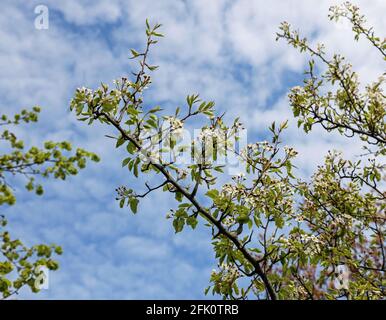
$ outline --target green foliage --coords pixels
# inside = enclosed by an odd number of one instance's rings
[[[377,81],[368,85],[361,91],[358,76],[351,66],[342,55],[338,54],[328,57],[325,52],[324,45],[320,44],[315,48],[311,47],[306,38],[301,38],[298,32],[291,29],[290,25],[284,21],[281,26],[277,38],[284,38],[290,44],[304,52],[308,53],[325,67],[325,71],[319,75],[315,74],[315,61],[310,59],[309,68],[305,75],[309,76],[304,82],[304,86],[293,88],[289,96],[294,115],[298,118],[298,126],[302,126],[307,133],[316,125],[319,124],[328,131],[336,131],[348,137],[358,136],[365,142],[371,145],[378,145],[378,154],[385,155],[386,151],[384,147],[386,143],[386,125],[384,120],[386,116],[385,103],[385,97],[383,90],[386,80],[384,73],[380,75]],[[330,20],[349,19],[357,41],[362,34],[377,49],[386,61],[386,41],[376,37],[372,29],[365,26],[365,18],[361,15],[357,7],[349,3],[343,5],[332,7],[329,14]]]
[[[54,245],[50,245],[50,246],[42,244],[28,248],[18,239],[11,239],[9,233],[5,231],[6,223],[5,219],[1,219],[0,235],[2,261],[0,261],[0,292],[3,298],[6,298],[18,292],[19,289],[24,286],[28,286],[33,292],[39,292],[39,277],[41,274],[41,267],[45,267],[49,270],[58,270],[58,264],[51,255],[63,253],[61,247]]]
[[[284,38],[293,46],[318,58],[327,69],[318,76],[314,70],[315,61],[311,59],[304,86],[293,88],[290,94],[290,104],[304,131],[308,132],[318,125],[349,137],[356,135],[362,139],[368,158],[356,162],[344,160],[337,152],[331,151],[309,181],[296,179],[293,162],[298,153],[292,147],[282,146],[281,137],[287,126],[287,122],[280,124],[273,123],[270,128],[271,137],[269,141],[256,142],[239,151],[236,144],[242,125],[237,118],[228,126],[221,116],[216,115],[213,102],[203,102],[196,93],[187,97],[185,106],[170,114],[158,107],[146,106],[143,101],[143,92],[151,82],[150,72],[154,70],[147,63],[149,48],[160,35],[156,30],[160,25],[152,27],[146,22],[147,44],[144,51],[131,50],[132,58],[139,60],[139,71],[134,73],[134,80],[124,78],[115,81],[115,88],[111,90],[104,84],[96,90],[81,88],[76,91],[71,107],[80,119],[90,124],[96,120],[116,129],[116,147],[126,146],[127,154],[121,164],[137,177],[153,172],[162,181],[154,187],[145,182],[146,190],[141,193],[123,186],[117,189],[120,206],[128,205],[133,212],[137,212],[138,200],[157,190],[173,194],[179,206],[166,216],[171,220],[176,233],[182,232],[186,224],[194,229],[200,220],[211,230],[213,247],[219,268],[213,270],[207,290],[226,299],[244,299],[253,297],[272,299],[379,299],[385,297],[385,193],[384,189],[385,167],[380,157],[385,154],[385,96],[382,90],[384,77],[361,92],[357,76],[340,55],[327,58],[321,45],[315,50],[286,23],[282,24],[277,38]],[[331,18],[345,17],[351,21],[356,38],[363,34],[384,56],[385,43],[375,37],[371,30],[363,26],[364,19],[359,16],[357,8],[349,4],[331,10]],[[246,174],[233,175],[232,180],[221,186],[218,177],[223,174],[223,166],[215,164],[218,156],[234,153],[244,165]],[[200,137],[188,145],[181,145],[182,129],[192,117],[200,124]],[[343,264],[350,270],[350,280],[347,286],[337,286],[338,268]],[[184,150],[191,150],[192,165],[178,162],[178,154]]]
[[[73,153],[71,144],[67,141],[59,142],[46,141],[42,148],[32,147],[25,149],[24,142],[18,138],[9,128],[20,124],[37,122],[40,108],[34,107],[31,111],[23,110],[12,117],[1,115],[0,126],[7,128],[0,133],[0,139],[4,146],[4,152],[0,156],[0,205],[14,205],[16,201],[16,196],[11,185],[12,178],[16,175],[25,179],[25,186],[28,191],[34,191],[38,196],[43,194],[43,186],[36,181],[38,177],[45,178],[52,177],[64,180],[69,175],[76,175],[79,169],[83,169],[86,165],[87,158],[99,162],[98,156],[82,149],[77,149]],[[17,293],[22,287],[27,286],[34,292],[38,292],[42,266],[52,271],[58,269],[58,263],[52,256],[62,254],[62,249],[58,246],[41,244],[30,247],[25,246],[19,239],[12,239],[7,228],[7,221],[4,216],[0,216],[0,297],[6,298]]]

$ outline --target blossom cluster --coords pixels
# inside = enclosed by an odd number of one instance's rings
[[[282,237],[281,239],[281,243],[286,247],[290,249],[297,250],[302,250],[305,254],[311,256],[320,253],[325,243],[321,238],[311,234],[311,235],[303,233],[298,237],[295,235],[290,235],[289,238]],[[301,248],[301,249],[299,247],[300,244]]]
[[[220,270],[218,271],[214,268],[211,273],[212,277],[212,278],[218,276],[216,275],[221,275],[221,281],[225,283],[233,283],[240,275],[240,273],[236,266],[233,264],[222,263],[219,267]]]
[[[183,127],[183,122],[179,119],[173,116],[166,116],[165,119],[166,120],[170,123],[171,129],[174,130],[182,129]]]

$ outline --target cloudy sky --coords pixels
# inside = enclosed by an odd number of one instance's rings
[[[60,258],[61,270],[50,275],[50,288],[36,297],[43,298],[80,299],[118,299],[203,298],[211,270],[216,264],[211,250],[208,230],[200,228],[194,232],[188,230],[176,236],[165,216],[174,201],[163,194],[155,194],[140,203],[139,212],[135,217],[126,209],[119,209],[115,199],[114,189],[120,184],[139,186],[140,182],[121,169],[121,156],[113,151],[115,147],[103,136],[106,132],[100,127],[84,127],[69,111],[69,103],[76,87],[83,86],[94,88],[102,81],[107,83],[130,73],[129,49],[143,47],[145,19],[162,23],[165,36],[151,54],[151,62],[160,66],[153,79],[153,86],[146,94],[147,102],[161,105],[170,110],[184,103],[186,94],[199,93],[205,100],[214,100],[219,111],[226,111],[228,120],[239,115],[247,127],[249,141],[263,140],[269,123],[292,118],[286,95],[290,87],[300,84],[307,58],[284,43],[275,41],[275,34],[281,21],[286,20],[298,28],[314,43],[324,42],[329,52],[340,52],[349,57],[364,83],[374,80],[383,69],[382,59],[363,41],[355,43],[347,23],[331,23],[327,17],[329,6],[341,1],[293,0],[230,0],[186,0],[132,1],[128,0],[40,1],[2,0],[0,16],[0,113],[16,111],[23,107],[42,106],[43,110],[39,126],[18,128],[18,133],[29,145],[38,144],[43,140],[67,140],[99,154],[103,162],[90,165],[85,171],[65,182],[47,180],[45,196],[41,199],[26,193],[21,185],[16,184],[18,204],[5,210],[14,236],[20,237],[27,243],[52,242],[62,245],[65,254]],[[329,149],[341,149],[348,158],[360,153],[358,144],[318,130],[305,136],[292,122],[285,138],[286,144],[295,146],[300,153],[298,164],[302,175],[309,175]],[[386,27],[386,2],[382,0],[356,1],[381,36]],[[41,31],[35,28],[35,7],[41,3],[49,9],[49,28]],[[28,292],[22,292],[21,298],[34,297]]]

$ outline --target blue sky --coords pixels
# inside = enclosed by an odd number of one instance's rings
[[[39,126],[18,128],[16,132],[30,144],[38,144],[43,140],[70,140],[76,145],[98,153],[102,159],[101,163],[91,165],[77,176],[65,181],[46,181],[46,194],[41,199],[26,193],[21,185],[15,184],[19,202],[13,207],[5,209],[13,234],[28,243],[54,242],[63,246],[64,254],[60,259],[62,269],[50,275],[50,288],[33,297],[28,291],[21,293],[21,298],[100,299],[104,298],[119,299],[203,298],[211,270],[217,266],[211,250],[209,231],[202,228],[175,235],[171,223],[164,218],[168,210],[173,207],[173,199],[163,194],[155,193],[140,203],[139,212],[135,217],[128,210],[117,208],[114,189],[120,185],[144,185],[121,168],[121,156],[114,151],[114,146],[103,135],[107,133],[103,127],[84,127],[69,111],[69,102],[76,87],[83,86],[93,87],[128,74],[130,70],[129,49],[143,46],[145,18],[162,23],[165,36],[151,54],[151,61],[161,67],[153,76],[153,86],[146,94],[147,102],[172,109],[184,103],[186,95],[198,92],[205,100],[214,100],[219,111],[226,111],[228,119],[238,115],[246,125],[250,140],[263,140],[269,123],[292,118],[286,95],[290,87],[301,83],[306,58],[282,42],[275,42],[275,33],[280,22],[286,20],[308,35],[313,43],[324,42],[329,50],[342,52],[351,60],[364,83],[375,80],[383,62],[364,42],[354,43],[348,25],[328,22],[328,7],[341,1],[277,0],[197,1],[131,1],[127,0],[93,1],[34,1],[2,0],[0,18],[0,110],[10,112],[35,105],[43,106]],[[298,174],[306,175],[312,171],[329,149],[341,149],[348,158],[358,154],[358,142],[348,143],[340,137],[317,130],[306,136],[291,123],[284,142],[300,151],[298,166],[303,169]],[[386,29],[386,22],[382,14],[386,9],[385,0],[356,1],[379,33]],[[34,28],[34,8],[39,4],[47,5],[50,16],[48,31]]]

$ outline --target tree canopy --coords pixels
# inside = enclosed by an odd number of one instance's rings
[[[80,169],[85,168],[87,159],[99,161],[98,155],[79,148],[73,153],[71,144],[67,141],[58,142],[46,141],[41,148],[34,146],[26,149],[24,141],[18,138],[11,130],[15,127],[23,124],[32,124],[38,122],[39,107],[34,107],[30,110],[25,109],[11,116],[4,114],[0,116],[0,127],[6,128],[0,134],[3,152],[0,156],[0,206],[10,206],[16,204],[16,194],[12,186],[18,176],[25,181],[25,188],[29,191],[34,192],[38,195],[42,195],[44,190],[38,178],[52,178],[65,180],[68,175],[76,175]],[[20,239],[12,237],[7,227],[7,220],[4,214],[0,216],[0,298],[6,298],[18,293],[22,287],[28,287],[34,292],[38,292],[45,279],[41,275],[43,266],[49,270],[57,270],[59,265],[53,256],[62,254],[62,248],[57,245],[39,244],[32,246],[25,245]]]
[[[151,83],[150,73],[158,68],[148,63],[149,48],[163,35],[159,33],[160,24],[153,26],[146,22],[146,45],[144,51],[131,50],[132,58],[139,60],[139,69],[132,80],[125,77],[114,81],[113,89],[104,83],[96,90],[81,88],[76,91],[71,107],[80,119],[90,124],[96,121],[116,129],[116,148],[126,148],[127,156],[121,164],[136,176],[154,173],[160,177],[160,184],[152,186],[146,183],[144,192],[121,186],[117,190],[120,207],[127,205],[136,213],[139,199],[156,190],[173,193],[179,205],[168,213],[176,232],[181,232],[186,225],[194,229],[200,221],[211,230],[213,249],[219,265],[211,274],[209,291],[226,299],[244,299],[252,297],[260,299],[379,299],[385,297],[385,205],[385,166],[384,161],[386,136],[384,83],[386,73],[381,73],[379,79],[361,89],[358,76],[344,57],[338,54],[328,57],[322,44],[315,48],[285,21],[276,36],[311,56],[303,85],[291,89],[289,101],[299,126],[307,133],[319,125],[329,132],[337,132],[349,138],[357,136],[361,139],[366,154],[357,161],[343,159],[339,152],[331,150],[309,180],[296,178],[293,162],[298,154],[293,148],[281,145],[287,122],[270,126],[271,140],[249,144],[240,151],[236,146],[242,126],[238,119],[228,125],[223,121],[223,115],[215,114],[214,103],[200,100],[199,95],[188,95],[185,108],[177,108],[174,113],[157,107],[150,107],[144,101],[143,92]],[[354,4],[346,3],[330,9],[330,20],[346,19],[350,22],[356,40],[363,36],[385,58],[386,42],[375,35],[373,29],[366,26],[365,19]],[[215,162],[218,156],[231,153],[236,154],[246,171],[235,176],[227,183],[220,185],[219,179],[226,167]],[[200,128],[200,136],[187,144],[182,135],[185,125],[192,122]],[[178,156],[187,151],[191,161],[185,162]],[[314,70],[317,62],[321,71]]]
[[[381,70],[377,81],[363,86],[352,66],[341,54],[328,55],[322,43],[315,47],[286,21],[281,24],[276,37],[308,55],[309,62],[302,85],[291,88],[288,99],[299,128],[307,133],[318,127],[359,142],[362,146],[355,160],[344,158],[340,152],[332,149],[324,158],[322,163],[308,179],[303,178],[295,163],[298,153],[292,146],[283,146],[288,122],[270,124],[268,141],[259,141],[242,146],[244,127],[239,118],[227,123],[223,114],[216,113],[214,101],[203,101],[198,94],[188,95],[183,107],[172,110],[147,103],[144,93],[152,82],[152,73],[159,67],[149,62],[150,51],[163,36],[160,23],[153,25],[146,21],[146,41],[143,49],[131,49],[131,58],[138,62],[138,70],[95,89],[81,87],[76,90],[70,107],[79,120],[91,125],[98,122],[116,134],[109,137],[117,148],[125,150],[126,156],[121,160],[122,168],[137,177],[156,176],[158,184],[145,183],[143,189],[118,186],[116,199],[121,207],[129,207],[134,214],[138,212],[140,200],[153,192],[166,192],[174,195],[177,205],[166,214],[177,234],[187,228],[196,229],[200,223],[211,233],[211,242],[218,264],[210,275],[210,285],[204,292],[219,295],[225,299],[385,299],[386,293],[385,208],[386,103],[385,88],[386,72]],[[46,142],[42,149],[34,147],[24,152],[24,144],[12,133],[5,129],[0,137],[10,145],[10,151],[0,157],[0,204],[15,204],[15,195],[7,180],[10,175],[26,176],[26,188],[41,195],[43,187],[34,180],[36,176],[64,179],[84,168],[87,158],[98,161],[96,154],[79,149],[73,155],[69,142]],[[59,246],[39,245],[28,248],[18,240],[11,240],[3,218],[0,236],[2,254],[5,262],[0,262],[0,291],[5,298],[26,285],[36,292],[37,267],[43,265],[54,271],[58,266],[52,255],[62,253]],[[386,39],[377,36],[357,7],[348,2],[330,8],[329,20],[345,19],[351,24],[355,41],[364,37],[386,62]],[[37,121],[38,107],[10,118],[3,116],[1,125],[8,126]],[[231,156],[237,158],[242,170],[228,179],[228,161]],[[187,127],[196,127],[199,133],[192,138]]]

